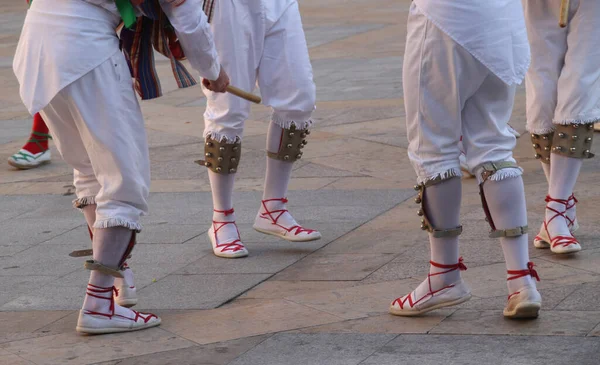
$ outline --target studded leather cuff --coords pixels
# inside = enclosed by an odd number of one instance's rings
[[[557,125],[554,135],[552,152],[563,156],[582,159],[594,157],[594,154],[590,152],[594,133],[593,124],[589,124],[585,125],[581,124],[569,124],[567,125]]]
[[[550,164],[550,155],[551,151],[554,132],[544,134],[531,134],[531,139],[535,153],[535,158],[540,160],[543,163]]]
[[[198,160],[197,163],[205,166],[216,173],[223,174],[231,174],[237,171],[238,166],[241,155],[241,142],[237,142],[233,144],[228,144],[224,142],[219,142],[215,140],[208,138],[205,144],[205,160]]]
[[[302,150],[308,142],[304,139],[311,133],[308,129],[300,130],[296,129],[296,127],[292,125],[289,129],[283,129],[280,147],[278,152],[267,152],[268,157],[275,159],[292,162],[296,161],[302,157]]]

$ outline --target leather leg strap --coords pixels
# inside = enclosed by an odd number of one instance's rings
[[[194,161],[198,164],[206,167],[216,173],[228,175],[227,174],[237,173],[239,163],[241,156],[241,142],[231,143],[220,142],[213,139],[207,138],[205,145],[205,160],[200,160]]]
[[[557,124],[552,143],[552,152],[567,157],[583,159],[595,157],[591,150],[594,132],[594,124],[568,124],[566,125],[558,125]]]
[[[498,230],[493,221],[485,195],[483,185],[490,177],[500,170],[508,168],[519,168],[516,163],[508,161],[503,161],[505,162],[487,163],[480,166],[484,169],[481,173],[481,178],[482,182],[479,186],[482,205],[486,217],[486,221],[490,224],[491,230],[489,236],[490,238],[513,237],[518,237],[528,232],[528,225],[502,230]]]
[[[104,274],[110,275],[118,278],[122,278],[124,277],[122,273],[122,271],[117,268],[112,268],[104,265],[97,261],[93,260],[86,260],[84,264],[84,268],[88,270],[93,270],[98,271]]]
[[[271,158],[290,162],[294,162],[302,157],[302,150],[308,142],[304,139],[311,133],[308,129],[300,130],[293,125],[288,129],[283,129],[279,149],[277,152],[273,152],[267,151],[268,158]]]
[[[416,214],[421,217],[421,229],[427,231],[435,238],[446,238],[459,236],[462,232],[462,226],[450,229],[436,229],[431,222],[426,211],[425,204],[426,195],[425,192],[428,187],[441,183],[446,180],[441,177],[437,177],[437,178],[415,186],[414,189],[419,192],[417,198],[415,198],[415,203],[422,205]],[[449,178],[455,178],[454,176]]]
[[[540,160],[543,163],[550,164],[550,155],[551,151],[554,132],[552,132],[545,134],[531,134],[531,139],[532,143],[535,153],[535,158]]]

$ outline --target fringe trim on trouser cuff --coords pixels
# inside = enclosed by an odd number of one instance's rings
[[[128,221],[120,218],[110,218],[103,220],[97,220],[94,225],[94,228],[100,228],[123,227],[136,231],[137,233],[141,232],[142,227],[140,223]]]
[[[313,121],[312,119],[308,119],[303,121],[293,120],[280,119],[274,116],[273,115],[271,122],[274,123],[284,129],[290,129],[292,125],[293,126],[294,126],[299,130],[303,130],[308,129],[313,125]]]
[[[589,124],[593,124],[599,121],[600,121],[600,117],[592,117],[594,118],[582,119],[567,119],[559,121],[555,120],[554,119],[553,124],[566,125],[575,124],[582,125]]]
[[[445,180],[455,177],[462,177],[462,173],[460,169],[461,168],[456,167],[447,170],[443,172],[428,176],[425,178],[418,178],[417,180],[419,184],[426,184],[426,183],[434,180],[441,179],[442,181]]]
[[[209,131],[204,133],[204,139],[208,139],[209,138],[219,142],[221,142],[225,141],[225,143],[229,144],[233,144],[241,141],[241,136],[228,136],[217,132]]]
[[[527,127],[527,132],[531,133],[532,134],[536,134],[540,135],[552,133],[555,129],[554,125],[553,127],[537,128],[531,128]]]
[[[81,210],[82,209],[87,206],[96,204],[95,197],[96,196],[86,196],[88,197],[83,197],[73,200],[73,207]]]
[[[523,172],[523,169],[519,167],[512,167],[508,168],[504,168],[497,171],[493,174],[489,176],[488,180],[495,181],[499,181],[504,180],[510,178],[522,176]],[[481,184],[483,181],[481,177],[484,168],[477,168],[475,176],[476,176],[479,184]]]

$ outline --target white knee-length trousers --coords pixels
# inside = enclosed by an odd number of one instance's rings
[[[76,205],[97,204],[95,228],[122,226],[135,230],[141,230],[139,220],[141,215],[147,213],[147,198],[149,193],[150,175],[148,145],[142,113],[133,89],[129,68],[122,53],[117,48],[113,56],[96,68],[60,91],[41,112],[49,128],[55,143],[63,159],[74,168],[74,182],[77,196]]]
[[[532,62],[526,77],[527,130],[532,133],[545,134],[554,130],[554,124],[587,124],[600,121],[600,1],[588,0],[571,0],[569,26],[561,29],[558,24],[561,0],[523,0],[526,21],[532,56]]]
[[[272,108],[272,121],[285,129],[293,125],[304,130],[312,124],[311,115],[315,107],[315,86],[313,80],[313,74],[297,1],[293,0],[220,0],[215,3],[214,13],[211,23],[215,44],[223,66],[230,78],[231,84],[247,91],[253,91],[257,83],[264,103]],[[224,139],[231,143],[243,136],[244,123],[249,116],[250,108],[249,102],[228,93],[222,94],[203,89],[207,98],[207,107],[204,115],[205,125],[204,136],[219,140]]]
[[[462,47],[437,27],[413,4],[409,13],[407,42],[403,67],[403,83],[408,139],[408,155],[421,183],[440,177],[460,176],[459,143],[462,135],[468,165],[471,170],[477,172],[482,164],[489,162],[513,161],[512,152],[517,140],[506,127],[512,112],[516,85],[508,86]],[[521,169],[506,169],[490,177],[497,179],[522,174]]]

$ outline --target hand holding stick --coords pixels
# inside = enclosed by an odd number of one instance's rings
[[[561,2],[560,13],[559,27],[564,28],[568,25],[568,20],[570,4],[570,0],[562,0]]]

